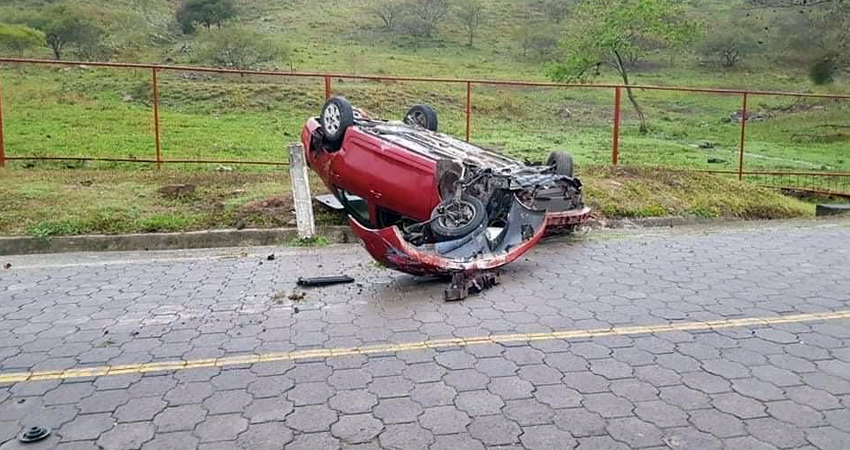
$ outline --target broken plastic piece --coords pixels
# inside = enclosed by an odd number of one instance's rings
[[[491,271],[487,272],[481,272],[473,274],[469,274],[462,272],[453,273],[451,283],[444,292],[445,301],[459,301],[467,298],[470,293],[477,293],[496,285],[500,282],[498,271]]]
[[[303,287],[318,287],[339,284],[351,283],[355,281],[353,277],[342,275],[344,276],[331,276],[323,277],[305,278],[299,277],[297,284]]]

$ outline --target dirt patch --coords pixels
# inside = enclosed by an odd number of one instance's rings
[[[241,207],[236,215],[238,221],[248,224],[262,223],[263,224],[277,226],[290,226],[295,223],[295,219],[294,204],[292,198],[280,197],[270,197],[266,199],[249,203]]]

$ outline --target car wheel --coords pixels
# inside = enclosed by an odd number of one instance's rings
[[[562,151],[557,151],[551,153],[545,165],[554,166],[554,173],[558,175],[565,175],[573,178],[574,171],[573,160],[569,153]]]
[[[338,149],[344,137],[346,130],[354,124],[354,112],[350,103],[344,97],[332,97],[324,103],[320,119],[322,130],[324,134],[325,141]]]
[[[452,199],[445,200],[432,211],[430,224],[433,234],[440,240],[454,239],[462,237],[477,229],[487,220],[487,213],[484,205],[479,199],[465,194],[459,201]]]
[[[436,132],[438,129],[438,120],[436,112],[430,106],[424,105],[413,105],[408,111],[403,120],[405,124],[417,126]]]

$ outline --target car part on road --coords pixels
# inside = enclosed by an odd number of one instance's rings
[[[344,284],[351,283],[355,281],[351,276],[331,276],[321,277],[305,278],[299,277],[297,281],[297,286],[308,287],[318,287],[339,284]]]
[[[426,105],[413,105],[408,111],[404,118],[403,122],[408,125],[416,126],[435,132],[438,130],[438,118],[434,109]]]
[[[466,299],[470,293],[477,293],[499,284],[500,280],[499,271],[489,271],[476,273],[471,275],[461,272],[453,274],[451,284],[444,290],[444,299],[449,302],[454,301],[458,301]]]
[[[40,441],[48,437],[51,433],[51,429],[47,427],[31,426],[21,433],[18,440],[23,443],[32,443]]]

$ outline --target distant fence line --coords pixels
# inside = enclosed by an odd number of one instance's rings
[[[152,98],[153,145],[156,157],[145,159],[96,157],[28,156],[7,156],[3,132],[2,81],[2,70],[0,70],[0,167],[5,167],[6,161],[21,160],[58,160],[153,163],[160,167],[164,164],[181,163],[224,164],[242,164],[280,166],[289,164],[284,161],[221,160],[207,159],[163,159],[160,130],[158,72],[165,71],[190,72],[317,79],[324,82],[324,95],[327,100],[333,93],[333,79],[344,80],[362,80],[416,83],[420,82],[462,85],[466,87],[465,110],[465,139],[470,142],[472,135],[472,125],[473,87],[477,85],[498,86],[565,88],[608,89],[613,91],[611,154],[611,164],[619,165],[622,90],[627,86],[620,84],[591,84],[469,78],[425,77],[413,77],[378,75],[361,75],[332,73],[226,69],[194,66],[128,63],[68,61],[15,58],[0,58],[0,63],[35,65],[80,66],[150,70],[153,91]],[[631,89],[640,90],[697,93],[741,96],[740,133],[737,171],[723,170],[699,170],[710,173],[736,175],[740,181],[749,176],[761,179],[773,177],[778,180],[794,177],[813,180],[803,186],[803,190],[819,193],[850,195],[850,172],[756,171],[745,171],[744,167],[747,123],[749,118],[748,102],[755,96],[772,96],[850,100],[850,95],[756,90],[724,89],[644,85],[630,85]],[[761,183],[777,187],[775,183]]]

